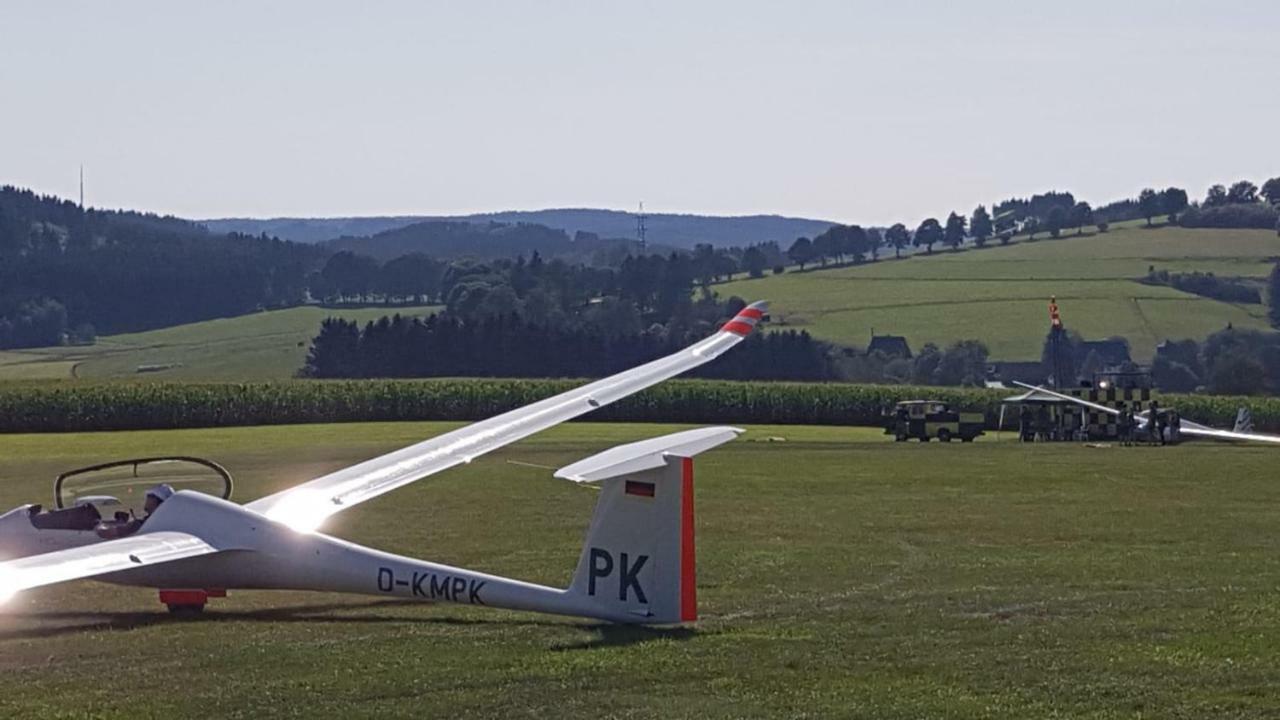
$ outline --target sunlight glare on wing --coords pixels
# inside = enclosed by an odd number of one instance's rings
[[[0,568],[0,606],[6,603],[16,595],[18,591],[16,574]]]
[[[300,488],[282,498],[280,503],[270,509],[267,516],[271,519],[286,525],[297,532],[307,534],[315,532],[332,513],[331,501],[324,495],[316,491]]]

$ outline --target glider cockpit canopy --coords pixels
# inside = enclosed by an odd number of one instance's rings
[[[175,490],[194,490],[229,501],[233,490],[233,479],[229,472],[219,464],[202,458],[187,456],[164,456],[113,461],[64,472],[56,478],[54,490],[54,508],[64,510],[90,504],[105,513],[130,510],[141,515],[147,490],[159,484],[168,484]]]

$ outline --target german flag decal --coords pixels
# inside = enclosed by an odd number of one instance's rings
[[[650,498],[654,498],[656,494],[656,486],[652,483],[628,480],[625,484],[625,494],[630,495]]]

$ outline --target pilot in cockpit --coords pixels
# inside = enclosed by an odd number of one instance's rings
[[[144,516],[139,518],[128,513],[116,513],[115,521],[104,521],[95,528],[95,532],[103,539],[109,540],[127,537],[139,531],[143,525],[167,499],[171,497],[175,491],[169,484],[158,484],[147,491],[144,504]]]

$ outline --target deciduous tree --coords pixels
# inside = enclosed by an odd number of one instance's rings
[[[1228,194],[1226,188],[1220,184],[1215,184],[1208,189],[1203,205],[1207,207],[1218,207],[1228,204]]]
[[[984,246],[988,239],[992,236],[994,228],[991,218],[986,209],[983,205],[979,205],[974,211],[969,226],[969,230],[975,240],[975,244],[979,247]]]
[[[1233,184],[1227,192],[1227,202],[1233,204],[1247,204],[1257,202],[1258,196],[1258,189],[1256,185],[1247,180],[1242,180]]]
[[[909,245],[911,241],[910,233],[903,223],[896,223],[887,230],[885,235],[885,239],[888,245],[894,248],[895,254],[895,258],[900,258],[901,250]]]
[[[1161,197],[1154,189],[1146,188],[1140,192],[1138,200],[1140,210],[1148,225],[1151,226],[1153,218],[1161,212]]]
[[[1082,201],[1073,206],[1069,214],[1069,224],[1077,229],[1077,235],[1082,234],[1083,225],[1092,223],[1093,219],[1093,211],[1089,203]]]
[[[797,264],[802,271],[805,265],[812,260],[814,251],[812,241],[807,237],[801,236],[796,239],[787,251],[788,257],[792,262]]]
[[[936,218],[928,218],[918,227],[914,235],[913,244],[918,247],[922,246],[926,248],[926,253],[932,254],[932,247],[943,240],[944,232],[943,228]]]
[[[1170,187],[1162,192],[1161,201],[1162,208],[1169,217],[1169,223],[1176,223],[1179,215],[1188,207],[1189,202],[1187,192],[1180,188]]]

